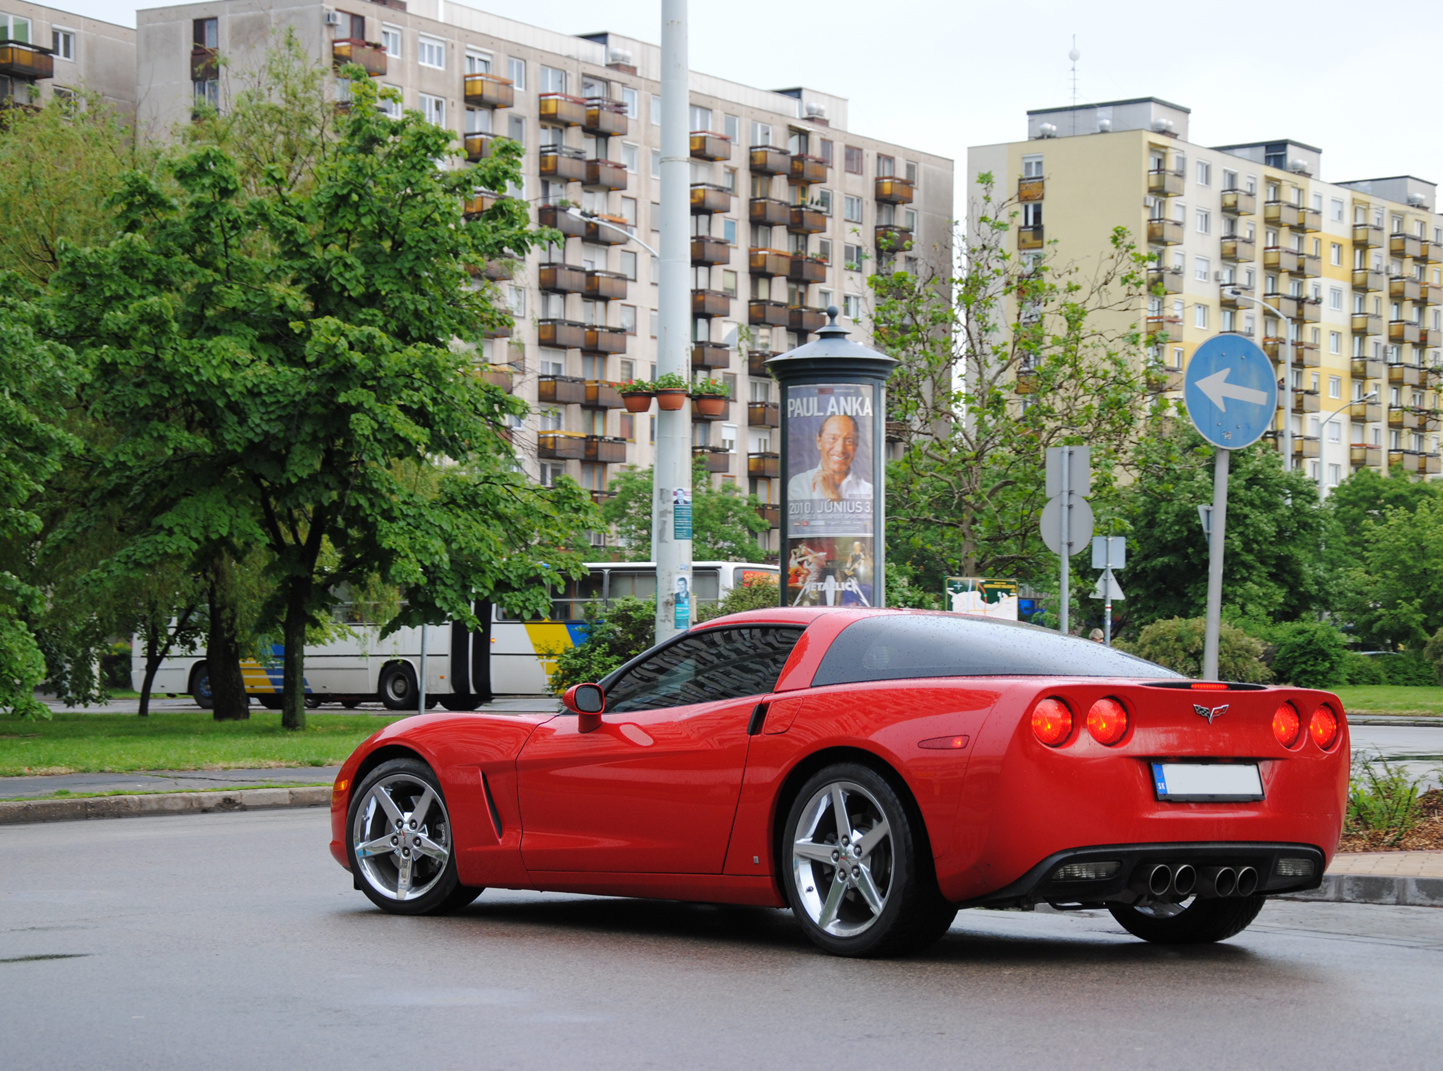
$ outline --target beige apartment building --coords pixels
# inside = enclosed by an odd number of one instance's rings
[[[1285,343],[1292,350],[1293,412],[1276,417],[1292,421],[1294,460],[1327,490],[1360,467],[1401,467],[1418,475],[1443,473],[1439,439],[1440,352],[1443,348],[1443,228],[1435,184],[1409,176],[1335,182],[1322,179],[1321,149],[1292,140],[1206,147],[1188,141],[1189,109],[1152,98],[1029,111],[1027,140],[968,149],[968,178],[991,171],[999,193],[1016,197],[1015,247],[1023,256],[1052,248],[1061,262],[1085,260],[1108,248],[1112,228],[1125,225],[1157,260],[1150,272],[1155,291],[1135,309],[1150,347],[1176,390],[1194,348],[1221,331],[1253,337],[1275,359]]]
[[[312,0],[216,0],[139,11],[137,81],[141,129],[164,132],[186,121],[197,98],[225,108],[235,76],[257,64],[276,31],[290,26],[320,62],[358,61],[380,84],[398,89],[404,107],[455,131],[468,160],[481,160],[502,136],[525,146],[524,177],[519,189],[476,192],[475,209],[505,195],[529,201],[538,222],[562,231],[566,243],[488,268],[515,315],[510,335],[488,341],[493,380],[531,403],[532,413],[514,433],[519,461],[545,484],[567,472],[600,499],[618,466],[653,464],[655,416],[625,413],[616,383],[655,376],[657,276],[660,152],[660,48],[609,33],[572,37],[441,0],[323,3]],[[856,339],[867,342],[868,275],[880,254],[902,266],[950,268],[953,161],[848,131],[846,99],[807,88],[765,90],[694,72],[691,77],[693,374],[726,380],[734,398],[720,418],[694,414],[694,448],[716,479],[758,494],[771,525],[762,549],[775,551],[779,518],[779,407],[776,385],[762,367],[767,358],[805,341],[826,322],[825,308],[835,304]]]
[[[0,0],[0,106],[42,106],[54,96],[87,91],[98,93],[128,119],[135,113],[136,34],[133,29],[18,0]]]

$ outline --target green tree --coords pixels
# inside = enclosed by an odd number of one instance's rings
[[[730,486],[714,489],[703,461],[696,458],[693,465],[693,557],[699,560],[750,561],[761,556],[756,540],[757,535],[768,529],[768,522],[756,512],[760,503],[755,495],[743,495]],[[626,466],[608,483],[612,496],[602,504],[602,517],[615,529],[629,561],[648,561],[652,556],[653,470]]]
[[[555,667],[548,679],[553,692],[560,696],[573,684],[596,682],[655,643],[655,601],[625,597],[616,600],[603,612],[595,602],[586,606],[587,635],[584,641],[564,650],[547,652],[555,657]]]
[[[1443,498],[1432,496],[1423,498],[1411,512],[1405,505],[1385,508],[1381,519],[1363,521],[1358,564],[1341,571],[1336,598],[1342,617],[1348,621],[1355,635],[1370,645],[1391,651],[1399,647],[1422,654],[1428,642],[1443,626]]]
[[[756,578],[750,583],[733,587],[726,595],[716,603],[701,609],[697,615],[698,623],[708,621],[718,617],[753,610],[778,608],[779,602],[779,585],[773,578]]]
[[[1271,663],[1272,673],[1279,681],[1310,688],[1324,688],[1344,682],[1347,651],[1346,642],[1336,629],[1324,623],[1302,621],[1283,626],[1279,631],[1276,651]]]

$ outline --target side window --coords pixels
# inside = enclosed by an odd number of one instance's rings
[[[613,682],[607,690],[607,712],[628,712],[743,698],[770,693],[803,629],[771,626],[755,626],[708,630],[691,634],[660,651]]]

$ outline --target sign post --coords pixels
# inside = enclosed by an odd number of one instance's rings
[[[1209,559],[1203,680],[1218,680],[1220,615],[1230,451],[1251,445],[1273,424],[1277,401],[1277,388],[1272,364],[1262,349],[1245,336],[1224,333],[1203,343],[1193,354],[1184,378],[1184,398],[1190,418],[1200,434],[1217,448],[1215,458],[1214,495],[1210,514]]]
[[[1111,646],[1112,610],[1112,601],[1122,601],[1125,597],[1113,573],[1113,569],[1122,569],[1125,565],[1126,539],[1120,536],[1103,536],[1092,539],[1092,568],[1104,570],[1091,597],[1104,599],[1104,645]]]
[[[1090,446],[1062,446],[1046,448],[1045,488],[1048,499],[1040,519],[1041,534],[1045,545],[1060,556],[1060,595],[1059,631],[1066,635],[1069,631],[1070,597],[1070,557],[1091,540],[1094,524],[1093,512],[1085,497],[1090,493]]]

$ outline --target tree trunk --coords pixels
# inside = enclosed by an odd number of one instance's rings
[[[212,565],[209,588],[209,626],[207,648],[207,667],[213,699],[213,717],[216,721],[249,719],[249,702],[241,672],[237,614],[230,581],[231,563],[223,559]]]
[[[157,649],[157,643],[161,629],[156,620],[152,618],[146,621],[146,661],[142,687],[138,707],[138,716],[147,717],[154,678],[172,646],[177,636],[183,632],[195,610],[195,605],[193,604],[184,609],[176,620],[174,628],[165,627],[166,642]]]
[[[284,641],[283,664],[283,701],[282,728],[299,730],[305,728],[304,653],[306,626],[306,609],[309,593],[309,582],[306,578],[292,577],[289,582],[283,631]]]

